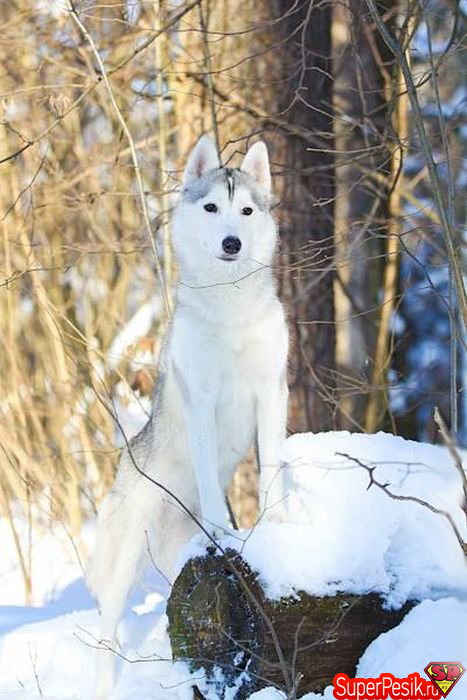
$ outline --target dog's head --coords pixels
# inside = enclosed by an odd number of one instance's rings
[[[224,279],[226,271],[236,274],[270,265],[276,244],[276,227],[270,211],[271,195],[271,178],[267,150],[264,142],[257,142],[248,151],[239,169],[222,168],[214,142],[206,134],[198,142],[191,153],[185,169],[183,190],[174,216],[173,227],[173,241],[179,263],[187,272],[187,266],[195,266],[219,272]]]

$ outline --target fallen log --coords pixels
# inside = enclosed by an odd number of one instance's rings
[[[331,683],[335,674],[342,672],[354,677],[358,660],[368,645],[380,634],[398,625],[413,604],[409,603],[399,610],[384,610],[382,598],[377,594],[354,595],[343,592],[330,597],[318,597],[299,591],[294,597],[273,601],[266,597],[259,577],[235,550],[227,550],[225,555],[216,554],[212,547],[205,554],[188,560],[175,582],[167,605],[168,629],[174,659],[187,661],[193,672],[205,671],[207,685],[215,687],[218,698],[223,698],[227,688],[237,688],[229,691],[229,698],[244,700],[252,692],[271,685],[289,692],[298,686],[298,697],[308,692],[320,692]]]

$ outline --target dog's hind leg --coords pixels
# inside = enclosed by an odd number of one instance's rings
[[[126,538],[120,543],[124,550],[116,559],[111,581],[103,589],[98,596],[101,617],[100,622],[99,642],[101,647],[97,652],[95,695],[96,700],[103,700],[109,697],[115,682],[115,657],[119,651],[117,632],[118,626],[129,594],[132,586],[140,557],[140,547],[142,543],[138,533],[136,533],[138,540]]]
[[[147,499],[147,487],[141,478],[136,478],[128,489],[125,496],[121,496],[116,490],[112,491],[103,504],[99,518],[96,550],[89,570],[88,585],[96,596],[100,609],[100,626],[99,639],[101,647],[97,652],[96,680],[94,697],[99,700],[107,699],[110,695],[114,685],[115,656],[118,651],[117,629],[128,597],[141,564],[142,558],[147,547],[148,525],[151,521]]]

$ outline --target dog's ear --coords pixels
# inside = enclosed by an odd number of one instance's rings
[[[269,196],[271,191],[271,178],[268,154],[266,145],[262,140],[251,146],[244,158],[241,166],[241,170],[251,176],[256,183],[258,187],[265,195]]]
[[[215,144],[209,136],[205,134],[200,138],[190,154],[184,173],[184,185],[194,179],[199,178],[209,171],[220,167],[220,161]]]

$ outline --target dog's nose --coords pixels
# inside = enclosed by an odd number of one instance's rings
[[[222,243],[222,247],[225,253],[232,255],[236,254],[240,251],[242,244],[240,239],[236,237],[232,236],[227,236]]]

